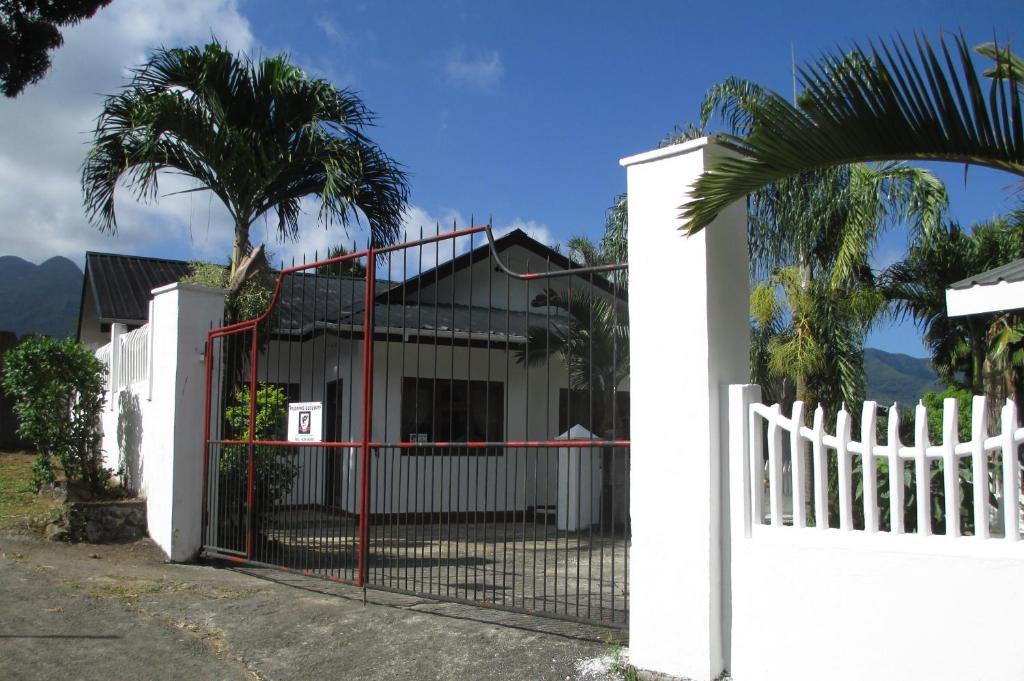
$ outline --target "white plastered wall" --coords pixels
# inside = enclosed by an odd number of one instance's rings
[[[205,381],[204,358],[206,335],[212,324],[219,324],[223,314],[223,291],[192,285],[176,283],[154,290],[150,331],[152,335],[151,400],[145,383],[135,384],[116,394],[111,409],[104,411],[102,419],[104,456],[107,466],[116,470],[124,465],[130,487],[146,498],[149,535],[171,560],[184,561],[193,558],[199,550],[201,541],[201,502]]]

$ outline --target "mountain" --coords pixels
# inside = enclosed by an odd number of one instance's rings
[[[895,401],[901,405],[912,406],[928,391],[941,391],[946,387],[938,378],[928,359],[912,357],[904,354],[892,353],[872,348],[866,348],[864,357],[867,388],[867,399],[876,401],[881,404],[888,405]]]
[[[0,331],[12,331],[20,336],[30,333],[36,333],[62,338],[75,334],[82,287],[83,273],[76,264],[64,257],[53,257],[38,265],[14,256],[1,256],[0,261]]]

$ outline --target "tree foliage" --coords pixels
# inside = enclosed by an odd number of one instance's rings
[[[374,245],[395,243],[400,236],[408,189],[404,172],[364,133],[375,117],[352,91],[338,88],[324,80],[311,78],[282,54],[257,61],[243,55],[235,56],[215,41],[207,46],[156,50],[121,92],[107,98],[95,129],[93,143],[83,166],[82,181],[87,215],[101,230],[116,232],[115,188],[123,179],[138,200],[156,200],[160,171],[171,171],[193,178],[196,191],[211,191],[223,202],[234,222],[234,243],[231,260],[231,273],[251,248],[249,234],[252,223],[271,212],[276,216],[277,233],[281,239],[297,238],[303,198],[314,197],[319,203],[318,220],[327,227],[339,223],[344,229],[365,217]]]
[[[43,79],[51,64],[50,52],[63,44],[62,30],[92,16],[101,8],[109,4],[111,0],[1,0],[0,5],[0,89],[7,98],[17,97],[29,85]]]
[[[359,278],[365,278],[366,274],[366,266],[358,259],[353,258],[329,265],[326,265],[316,268],[316,273],[320,275],[331,276],[341,276]],[[340,244],[329,249],[326,259],[346,256],[355,251],[349,251],[344,245]]]
[[[924,340],[930,351],[934,368],[945,382],[978,394],[992,394],[992,374],[1003,376],[1018,396],[1024,379],[1024,317],[1016,312],[1009,312],[951,317],[947,316],[945,291],[951,284],[1024,257],[1024,212],[1018,211],[1007,216],[978,224],[968,232],[953,222],[920,232],[913,241],[905,259],[889,268],[882,277],[887,296],[894,302],[897,315],[911,317],[923,332]],[[992,397],[1007,397],[1006,390]]]
[[[823,403],[832,411],[842,402],[858,403],[864,396],[863,341],[868,330],[885,307],[884,297],[877,291],[869,259],[879,234],[889,226],[909,222],[916,231],[938,223],[948,202],[943,184],[930,173],[898,162],[876,164],[851,164],[813,170],[767,184],[751,194],[748,203],[748,243],[755,286],[752,298],[752,378],[762,384],[767,399],[783,402],[796,398],[811,404]],[[735,134],[751,134],[762,124],[760,116],[770,92],[749,81],[732,77],[710,88],[701,107],[701,128],[717,118]],[[797,108],[811,105],[807,95],[799,97]]]
[[[84,482],[93,492],[103,491],[111,473],[103,467],[100,418],[105,392],[104,380],[105,368],[90,349],[72,339],[60,340],[35,335],[5,354],[3,388],[15,400],[14,411],[19,421],[18,435],[35,445],[38,457],[34,472],[34,481],[37,486],[54,480],[52,461],[56,459],[68,480]]]

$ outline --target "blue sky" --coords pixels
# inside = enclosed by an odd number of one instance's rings
[[[217,208],[200,199],[140,209],[123,200],[121,237],[97,235],[74,210],[74,166],[80,162],[89,121],[100,110],[99,92],[110,92],[123,77],[123,69],[141,58],[147,46],[197,42],[214,33],[235,47],[268,54],[287,49],[307,70],[357,90],[380,119],[371,136],[411,172],[415,222],[493,216],[495,226],[522,226],[553,242],[578,234],[599,235],[607,206],[626,185],[619,158],[652,148],[673,125],[694,119],[706,88],[732,74],[789,93],[791,89],[790,49],[800,63],[829,49],[917,30],[934,39],[941,30],[963,30],[973,45],[994,37],[1020,42],[1024,4],[1018,1],[798,2],[659,3],[565,2],[269,2],[209,0],[189,4],[187,25],[178,2],[117,1],[71,33],[50,77],[62,87],[45,83],[16,102],[0,104],[0,117],[17,112],[11,135],[23,136],[40,125],[36,108],[75,102],[77,142],[59,170],[69,178],[59,196],[20,201],[26,189],[7,203],[26,206],[4,216],[4,197],[0,189],[0,220],[49,225],[46,239],[27,240],[9,233],[0,239],[0,250],[38,261],[57,252],[80,261],[85,248],[186,258],[223,258],[225,240],[205,233],[220,228]],[[952,214],[965,223],[999,214],[1013,205],[1008,175],[971,169],[965,187],[962,167],[936,166],[952,193]],[[873,333],[868,345],[924,356],[916,330],[906,324]],[[875,257],[882,263],[900,258],[907,236],[897,230],[881,240]],[[305,244],[277,247],[285,254],[339,240],[309,224]],[[106,69],[104,75],[74,76],[93,55],[115,52],[109,45],[120,45],[121,69],[111,55],[88,71]],[[21,167],[39,157],[37,144],[24,151]],[[59,215],[47,215],[49,203],[66,206]],[[0,151],[0,180],[6,176]]]

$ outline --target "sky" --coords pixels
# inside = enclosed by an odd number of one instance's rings
[[[499,231],[520,228],[551,245],[577,235],[599,237],[607,208],[626,185],[620,158],[654,148],[672,127],[695,119],[705,90],[728,76],[744,77],[787,94],[792,91],[791,53],[799,64],[831,50],[916,31],[934,40],[942,32],[963,31],[970,43],[1024,39],[1024,3],[1019,0],[864,0],[854,3],[812,2],[517,2],[415,2],[299,0],[116,0],[93,18],[69,30],[47,77],[15,100],[0,99],[0,255],[16,255],[37,263],[58,254],[82,264],[86,250],[225,262],[231,247],[226,211],[208,194],[169,195],[193,185],[176,176],[162,178],[158,202],[140,205],[127,190],[118,194],[118,235],[100,234],[86,219],[81,206],[80,168],[104,95],[116,92],[152,48],[206,43],[213,35],[233,49],[266,56],[284,51],[311,74],[355,90],[378,117],[370,137],[409,171],[412,201],[405,220],[408,231],[491,220]],[[1017,204],[1007,174],[935,163],[929,167],[948,184],[951,215],[965,225],[1003,213]],[[313,210],[304,218],[299,242],[278,243],[273,232],[257,228],[252,236],[286,259],[361,237],[319,227]],[[928,355],[912,322],[880,325],[869,337],[867,345],[918,356]],[[908,234],[898,227],[883,235],[873,256],[878,267],[900,260],[905,250]]]

